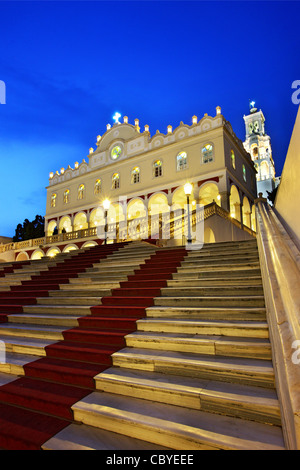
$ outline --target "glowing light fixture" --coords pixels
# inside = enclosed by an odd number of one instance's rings
[[[110,201],[109,199],[105,199],[103,202],[103,206],[105,210],[109,210],[110,206]]]
[[[187,196],[190,196],[192,192],[193,188],[192,184],[190,183],[186,183],[184,186],[184,191]]]
[[[188,244],[191,244],[192,242],[191,230],[190,213],[190,196],[192,192],[193,188],[192,184],[190,183],[186,183],[184,186],[184,191],[187,197],[187,207],[188,225],[188,231],[187,240]]]

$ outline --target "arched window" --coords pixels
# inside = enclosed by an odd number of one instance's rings
[[[99,179],[97,179],[94,186],[94,193],[95,195],[99,195],[101,192],[101,180]]]
[[[84,197],[85,188],[84,184],[81,184],[78,189],[78,200],[82,200]]]
[[[65,204],[69,203],[70,197],[70,193],[69,189],[67,189],[64,191],[64,195],[63,200]]]
[[[120,186],[120,178],[118,173],[114,173],[112,177],[112,189],[118,189]]]
[[[131,183],[134,184],[139,183],[140,181],[140,169],[137,167],[133,168],[133,169],[131,173]]]
[[[177,171],[179,171],[183,170],[187,168],[187,153],[182,151],[183,152],[178,153],[177,157]]]
[[[56,193],[53,193],[51,196],[51,207],[56,207],[56,200],[57,196]]]
[[[243,177],[243,178],[246,183],[246,169],[244,163],[242,167]]]
[[[202,149],[202,163],[204,164],[208,163],[213,162],[214,158],[213,149],[213,145],[211,144],[206,144]]]
[[[234,170],[236,168],[235,155],[233,150],[231,150],[231,164]]]
[[[258,159],[259,151],[258,153],[258,148],[256,144],[255,143],[252,147],[252,153],[253,159]]]
[[[261,168],[260,166],[261,172],[261,178],[262,180],[270,178],[269,177],[269,166],[267,162],[265,161],[264,160],[261,164]]]
[[[162,162],[159,160],[158,160],[154,162],[153,167],[153,176],[156,177],[162,176]]]

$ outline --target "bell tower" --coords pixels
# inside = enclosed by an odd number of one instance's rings
[[[267,198],[268,194],[267,191],[271,192],[276,187],[275,176],[275,165],[272,156],[272,152],[270,138],[265,132],[265,118],[262,111],[257,109],[253,100],[250,104],[250,112],[248,115],[244,115],[245,128],[246,132],[246,139],[243,144],[245,149],[251,156],[257,171],[257,193],[263,192],[263,197]]]

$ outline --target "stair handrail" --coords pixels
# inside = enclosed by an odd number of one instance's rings
[[[282,223],[277,216],[275,211],[260,194],[256,202],[257,238],[267,314],[272,350],[272,356],[276,385],[281,411],[283,433],[287,449],[294,450],[300,450],[300,262],[300,255],[299,250]]]

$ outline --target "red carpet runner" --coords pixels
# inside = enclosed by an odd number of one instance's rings
[[[160,288],[165,286],[186,254],[186,249],[158,250],[135,274],[128,277],[128,281],[122,282],[119,289],[114,289],[111,296],[102,298],[102,305],[91,307],[91,315],[77,319],[80,326],[63,332],[64,340],[46,347],[46,357],[24,365],[25,376],[12,382],[0,387],[0,448],[10,450],[38,450],[48,440],[71,423],[73,421],[71,406],[95,389],[93,377],[113,365],[111,355],[125,346],[124,336],[136,330],[136,320],[146,316],[145,308],[153,305],[153,298],[160,295]],[[61,271],[56,268],[53,272],[53,281],[50,290],[63,281],[68,282],[66,277],[60,277]],[[40,276],[41,284],[45,279],[45,285],[49,290],[48,276]],[[63,272],[70,277],[71,270]]]

